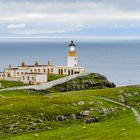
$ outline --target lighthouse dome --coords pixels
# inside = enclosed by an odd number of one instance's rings
[[[69,45],[69,51],[71,52],[75,52],[76,50],[76,46],[72,40],[71,43]]]
[[[76,46],[72,40],[70,44],[68,45],[70,46],[75,46],[76,48]]]

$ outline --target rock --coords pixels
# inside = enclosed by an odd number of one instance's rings
[[[133,95],[136,96],[140,96],[140,94],[138,92],[134,92]]]
[[[75,121],[76,119],[77,118],[75,114],[71,114],[72,117]]]
[[[79,101],[78,104],[79,105],[81,106],[85,104],[84,101]]]
[[[15,122],[17,123],[13,123],[10,128],[16,127],[16,126],[20,124],[20,122]]]
[[[110,113],[108,109],[104,108],[102,108],[101,112],[105,114],[106,116],[109,112]]]
[[[53,129],[51,127],[47,127],[48,131],[49,130]]]
[[[119,102],[120,102],[124,103],[125,101],[124,97],[122,96],[124,95],[120,95],[118,96],[119,100],[118,98]]]
[[[92,101],[90,101],[89,104],[90,105],[94,104],[94,102]]]
[[[101,101],[97,101],[97,104],[102,104],[102,102]]]
[[[94,117],[96,118],[87,118],[83,121],[88,124],[96,122],[99,122],[98,117]]]
[[[77,106],[77,104],[76,103],[72,103],[73,106]]]
[[[31,122],[32,126],[36,126],[37,124],[38,123]]]
[[[42,119],[38,119],[39,122],[43,123],[43,120]]]
[[[76,119],[83,119],[81,118],[86,117],[84,116],[79,113],[80,114],[76,114]]]
[[[56,104],[51,105],[54,107],[58,107],[60,105]]]
[[[63,115],[58,115],[56,119],[56,120],[61,121],[67,120],[66,119],[67,117]]]
[[[79,113],[84,116],[89,116],[90,112],[89,110],[86,110]]]
[[[91,111],[94,111],[94,108],[90,108]]]
[[[132,97],[133,95],[131,93],[127,93],[126,97],[127,96],[128,97]]]

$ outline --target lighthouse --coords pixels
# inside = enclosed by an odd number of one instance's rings
[[[68,47],[68,62],[67,66],[70,67],[77,67],[77,57],[76,46],[72,40]]]

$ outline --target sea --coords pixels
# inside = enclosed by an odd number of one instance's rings
[[[99,73],[106,76],[110,81],[115,83],[118,86],[132,85],[136,84],[140,84],[140,41],[88,41],[76,41],[77,50],[78,56],[78,65],[84,67],[85,67],[87,73],[88,72]],[[68,46],[70,42],[66,41],[16,41],[8,41],[2,42],[1,40],[0,45],[0,71],[1,71],[10,64],[14,67],[20,65],[23,61],[27,64],[35,64],[33,63],[38,60],[39,64],[47,64],[49,59],[52,65],[67,65],[67,56]]]

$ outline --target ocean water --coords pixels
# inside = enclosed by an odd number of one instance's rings
[[[85,67],[87,72],[95,72],[100,73],[106,76],[109,80],[113,82],[118,86],[128,85],[135,84],[140,84],[140,42],[138,41],[125,41],[119,42],[115,41],[113,42],[76,42],[77,46],[78,56],[78,65],[81,66]],[[67,63],[67,47],[69,43],[70,42],[39,42],[29,41],[27,42],[0,42],[0,71],[1,71],[10,64],[12,64],[14,68],[15,67],[21,63],[23,61],[27,63],[25,64],[31,64],[35,62],[36,60],[41,64],[47,64],[48,60],[50,60],[52,64],[57,65],[66,65]]]

